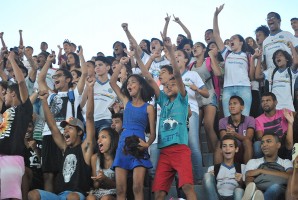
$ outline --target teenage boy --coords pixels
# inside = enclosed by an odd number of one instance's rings
[[[23,155],[25,147],[24,140],[25,134],[33,112],[32,105],[29,98],[24,76],[15,59],[15,52],[10,52],[8,57],[13,69],[17,83],[9,83],[5,96],[5,105],[8,109],[3,113],[3,117],[1,125],[0,138],[0,179],[1,183],[0,190],[0,199],[22,199],[21,187],[22,179],[25,168]]]
[[[244,195],[242,200],[247,200],[251,199],[254,194],[256,189],[260,190],[263,192],[265,200],[276,200],[283,199],[286,189],[287,182],[289,178],[293,171],[293,165],[290,160],[286,159],[281,159],[278,155],[278,151],[281,146],[281,144],[277,135],[273,133],[266,133],[262,138],[261,147],[264,157],[257,159],[251,159],[247,164],[245,168],[245,179],[246,187]],[[258,194],[259,192],[254,195],[260,195],[260,198],[252,198],[257,200],[262,198],[262,194]]]
[[[222,151],[223,158],[223,162],[219,164],[212,166],[208,167],[208,172],[204,176],[203,182],[203,186],[207,194],[208,200],[215,200],[220,199],[231,200],[236,199],[234,200],[239,200],[242,198],[244,191],[241,187],[244,185],[242,178],[242,172],[244,172],[245,164],[234,163],[234,157],[236,153],[239,149],[237,140],[234,136],[230,135],[226,135],[222,137],[220,143],[220,147]]]
[[[229,108],[230,116],[223,118],[219,121],[219,125],[220,137],[221,138],[226,135],[230,135],[234,136],[237,140],[239,148],[239,150],[236,154],[236,159],[235,157],[236,162],[243,163],[247,163],[253,156],[253,151],[252,140],[254,135],[255,125],[255,120],[253,117],[241,115],[244,108],[244,102],[242,98],[238,96],[232,96],[229,101]],[[222,159],[221,150],[217,148],[215,157],[216,159],[213,163],[220,163]]]

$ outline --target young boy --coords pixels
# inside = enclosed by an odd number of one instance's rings
[[[144,77],[154,90],[155,91],[156,101],[161,107],[161,111],[160,118],[158,136],[158,146],[161,150],[158,162],[152,190],[155,194],[155,199],[165,199],[175,175],[177,171],[179,178],[179,185],[186,195],[187,199],[192,200],[197,199],[193,185],[192,165],[190,148],[187,146],[188,142],[188,133],[186,124],[188,113],[188,98],[177,63],[174,54],[174,50],[170,39],[162,35],[165,47],[168,49],[170,55],[173,68],[173,77],[164,85],[164,91],[160,91],[160,90],[154,79],[144,65],[137,50],[138,46],[137,43],[133,37],[129,38],[135,51],[135,57]],[[127,29],[127,24],[122,24],[122,27]]]
[[[240,186],[243,186],[242,173],[244,170],[245,165],[241,165],[234,162],[234,157],[236,153],[239,150],[237,141],[235,137],[231,135],[226,135],[221,139],[220,146],[222,152],[223,158],[223,162],[219,164],[212,166],[208,168],[208,172],[204,176],[203,182],[203,186],[209,200],[224,199],[241,199],[243,195],[244,191]]]

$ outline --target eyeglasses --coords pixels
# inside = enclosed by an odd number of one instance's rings
[[[273,20],[277,18],[273,16],[269,18],[264,19],[267,21]]]
[[[53,75],[52,78],[52,79],[56,79],[62,76],[66,76],[63,74],[55,74],[57,75]]]

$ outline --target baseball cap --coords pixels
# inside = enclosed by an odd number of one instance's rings
[[[84,125],[82,121],[76,118],[72,117],[68,118],[68,119],[61,122],[60,125],[63,129],[66,125],[69,125],[79,127],[83,132],[84,130]]]

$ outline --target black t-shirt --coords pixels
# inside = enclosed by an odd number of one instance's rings
[[[28,125],[32,118],[33,110],[32,105],[29,98],[24,102],[24,103],[17,106],[8,108],[3,114],[3,120],[0,126],[0,154],[7,155],[17,155],[24,156],[24,147],[25,149],[24,139],[26,131],[27,131]]]
[[[86,192],[90,190],[91,184],[91,167],[86,164],[83,155],[81,144],[75,147],[71,148],[67,147],[64,153],[61,169],[61,170],[57,176],[56,181],[56,192],[57,194],[67,190],[80,192],[81,193],[86,194]]]
[[[41,169],[41,161],[38,157],[36,153],[30,148],[25,148],[24,151],[24,158],[25,166],[28,167],[33,170],[40,169]],[[37,140],[36,141],[37,145],[36,149],[37,148],[41,151],[42,146],[42,142]]]

